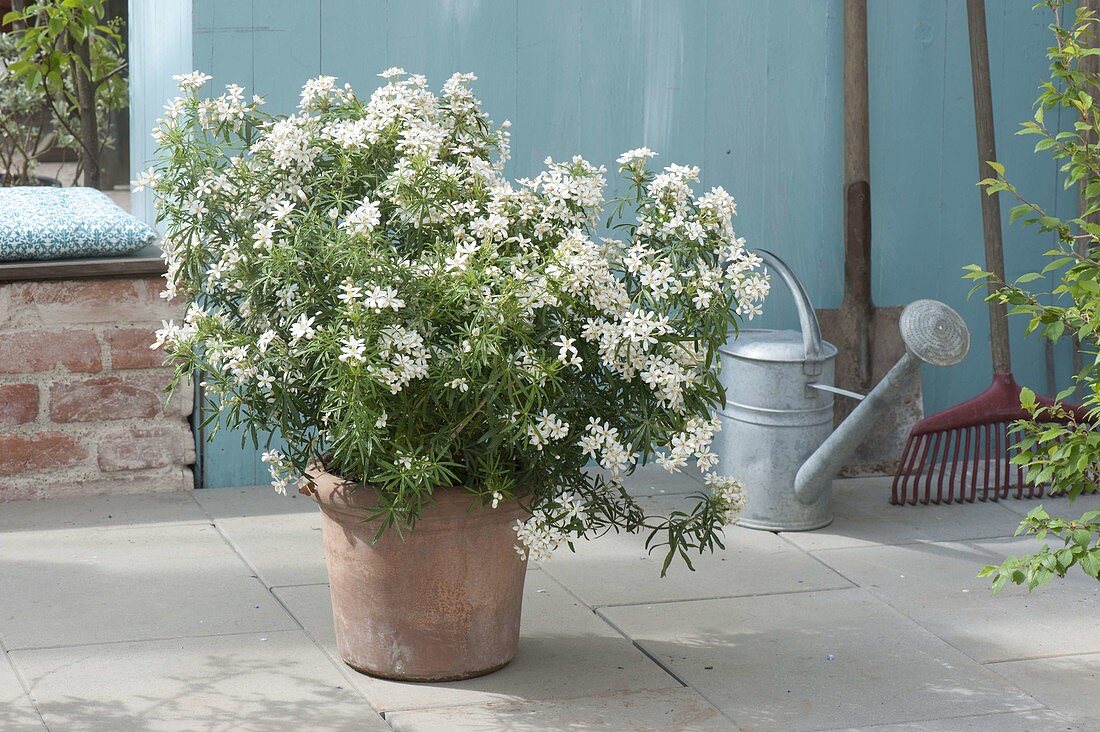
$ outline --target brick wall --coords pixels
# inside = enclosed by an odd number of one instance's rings
[[[162,279],[154,276],[0,283],[0,501],[98,494],[190,490],[196,449],[188,420],[193,404],[191,390],[182,388],[167,402],[162,390],[171,380],[171,370],[161,366],[161,353],[148,348],[162,319],[180,318],[180,308],[159,298]]]

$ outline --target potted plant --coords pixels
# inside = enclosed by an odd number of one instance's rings
[[[17,56],[6,65],[6,72],[22,81],[43,107],[57,147],[74,150],[78,156],[74,181],[82,178],[83,186],[101,189],[101,163],[105,150],[113,145],[111,124],[112,112],[127,107],[127,94],[125,45],[119,19],[106,19],[106,0],[40,0],[36,2],[15,1],[13,10],[3,16],[2,24],[14,27],[10,35],[16,40]],[[46,150],[28,150],[23,154],[40,158]]]
[[[228,423],[245,427],[254,438],[278,431],[287,447],[264,452],[278,491],[297,486],[320,504],[340,653],[352,667],[378,676],[417,680],[457,679],[486,673],[507,663],[516,651],[524,567],[574,538],[615,529],[641,533],[670,560],[721,546],[720,529],[740,501],[737,481],[716,475],[709,445],[717,425],[708,412],[723,401],[717,376],[718,350],[741,317],[752,317],[768,289],[768,279],[731,226],[735,202],[720,187],[695,197],[698,168],[673,165],[652,173],[647,148],[626,152],[618,161],[630,188],[624,197],[606,202],[604,170],[576,157],[512,184],[501,173],[508,156],[508,125],[493,126],[469,87],[474,76],[457,74],[435,96],[422,77],[391,68],[368,101],[326,76],[306,82],[297,114],[272,118],[236,84],[204,101],[197,92],[210,78],[197,72],[177,77],[184,95],[169,104],[158,131],[159,161],[135,182],[155,191],[168,266],[166,295],[191,301],[182,324],[169,323],[157,334],[181,380],[201,370],[206,392]],[[695,461],[711,488],[693,510],[649,517],[624,490],[621,481],[640,462],[654,460],[674,472]],[[599,236],[597,221],[607,210],[616,238]],[[585,470],[591,459],[604,470]]]

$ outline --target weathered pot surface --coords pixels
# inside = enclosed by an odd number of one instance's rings
[[[495,509],[481,506],[474,495],[460,488],[437,491],[411,531],[388,529],[372,544],[378,523],[365,521],[366,510],[378,504],[375,490],[349,483],[315,465],[307,472],[313,486],[302,489],[318,503],[323,515],[323,532],[338,650],[346,663],[358,671],[379,677],[408,681],[450,681],[484,675],[505,666],[517,651],[526,560],[517,556],[514,523],[526,514],[516,501],[503,502]]]

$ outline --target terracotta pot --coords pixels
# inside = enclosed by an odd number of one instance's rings
[[[372,545],[378,524],[364,521],[365,509],[377,504],[377,494],[369,487],[357,487],[318,469],[309,471],[315,486],[311,494],[322,510],[324,543],[329,576],[338,651],[347,664],[358,671],[379,677],[409,681],[448,681],[484,675],[507,665],[517,651],[526,560],[516,555],[514,523],[525,514],[516,501],[504,502],[495,509],[480,506],[475,497],[460,488],[437,492],[412,530],[400,534],[391,527]]]

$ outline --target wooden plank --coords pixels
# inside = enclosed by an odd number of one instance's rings
[[[320,0],[320,70],[322,74],[335,76],[342,82],[351,83],[360,98],[366,99],[381,81],[376,75],[390,65],[387,49],[388,25],[388,2],[384,0]]]
[[[307,80],[320,75],[321,57],[320,0],[263,0],[253,3],[253,82],[256,92],[267,100],[266,111],[275,114],[291,113],[296,110],[302,84]]]
[[[159,246],[151,245],[131,255],[126,256],[55,260],[0,262],[0,283],[33,280],[76,279],[143,275],[163,275],[166,271],[165,263],[160,256]]]
[[[542,169],[544,157],[551,156],[559,160],[580,152],[576,146],[577,132],[582,123],[581,104],[581,80],[586,71],[582,60],[580,36],[585,2],[581,0],[563,0],[555,3],[519,2],[518,13],[516,67],[518,75],[512,169],[515,176],[528,176]]]
[[[206,98],[221,95],[226,84],[234,83],[245,87],[249,95],[254,91],[253,61],[255,57],[253,23],[253,0],[193,0],[194,68],[214,77],[203,90]]]

